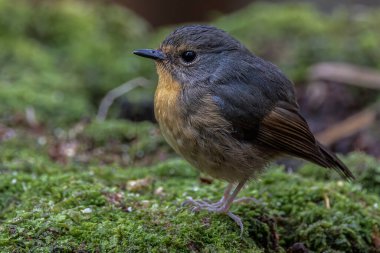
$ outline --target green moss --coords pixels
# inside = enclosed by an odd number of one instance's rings
[[[152,133],[157,130],[155,125],[149,122],[135,123],[123,120],[109,120],[104,122],[98,121],[94,121],[86,127],[83,134],[85,138],[90,138],[99,145],[103,145],[108,141],[114,140],[133,139],[137,137],[137,136],[141,138],[147,136],[149,137],[149,133]]]
[[[147,157],[151,157],[158,152],[165,153],[172,153],[168,146],[161,135],[158,130],[157,125],[147,122],[134,123],[123,120],[109,120],[104,122],[94,121],[87,126],[85,128],[80,138],[92,148],[109,149],[111,153],[115,153],[117,146],[125,159],[127,155],[128,164],[134,163]]]
[[[77,164],[61,165],[51,162],[44,154],[43,150],[16,149],[18,145],[13,144],[5,147],[0,155],[2,159],[0,185],[0,218],[2,222],[0,229],[0,246],[7,251],[29,251],[38,250],[48,252],[52,250],[69,251],[150,251],[154,252],[169,251],[176,251],[283,252],[295,243],[302,242],[309,250],[317,251],[368,252],[375,249],[371,237],[380,225],[380,216],[378,210],[379,197],[365,192],[360,182],[351,184],[340,181],[321,181],[311,177],[307,178],[297,175],[285,174],[281,168],[273,168],[263,175],[261,179],[251,183],[242,191],[241,196],[251,196],[260,200],[261,204],[249,203],[235,204],[232,210],[243,219],[245,227],[243,237],[239,238],[239,227],[226,216],[204,212],[192,213],[185,207],[181,207],[181,203],[189,196],[217,200],[223,192],[224,183],[215,180],[211,185],[202,184],[198,179],[198,173],[182,160],[170,160],[152,167],[121,168],[116,165],[106,166],[92,165],[85,167]],[[136,190],[129,188],[129,181],[143,178],[144,184]],[[329,200],[328,208],[325,200]]]
[[[380,194],[380,167],[376,159],[362,153],[354,152],[356,153],[352,153],[346,157],[343,157],[343,160],[351,170],[355,171],[355,182],[359,183],[368,191],[376,194]],[[339,180],[340,176],[335,173],[331,173],[326,170],[321,170],[318,166],[311,164],[306,164],[297,172],[306,177],[312,177],[318,180]]]

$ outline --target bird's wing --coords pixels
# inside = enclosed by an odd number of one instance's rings
[[[210,89],[213,100],[219,106],[222,116],[228,120],[233,127],[235,137],[243,141],[250,141],[256,139],[261,120],[274,108],[278,101],[285,101],[292,105],[297,111],[298,107],[295,98],[295,94],[293,85],[281,72],[276,66],[259,58],[252,58],[244,59],[230,69],[230,73],[224,73],[229,77],[234,77],[226,80],[218,80],[217,85],[210,85]],[[218,73],[214,76],[222,76],[223,73]]]
[[[334,169],[345,178],[350,179],[354,178],[350,171],[336,156],[316,141],[307,124],[303,117],[299,114],[297,109],[292,107],[289,103],[280,102],[274,107],[268,115],[263,118],[260,125],[260,130],[257,136],[257,140],[261,143],[272,148],[283,152],[284,153],[305,159],[320,165],[321,166]]]

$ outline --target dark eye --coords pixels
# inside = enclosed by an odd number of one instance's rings
[[[186,51],[182,53],[181,58],[182,58],[184,62],[189,63],[191,63],[196,57],[196,53],[193,51]]]

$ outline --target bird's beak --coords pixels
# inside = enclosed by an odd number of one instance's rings
[[[134,54],[140,56],[153,59],[156,60],[164,60],[165,58],[165,56],[163,52],[159,50],[147,49],[141,49],[133,51]]]

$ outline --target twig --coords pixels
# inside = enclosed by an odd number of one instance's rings
[[[102,121],[104,121],[107,116],[108,111],[110,107],[113,103],[115,99],[127,93],[135,88],[139,86],[143,87],[149,84],[151,82],[145,78],[139,77],[135,79],[133,79],[123,84],[118,87],[113,89],[107,93],[105,97],[102,100],[98,110],[97,116],[97,120]]]
[[[328,210],[329,209],[331,208],[330,204],[330,200],[327,194],[325,192],[323,196],[324,198],[325,206]]]
[[[320,133],[316,134],[316,138],[323,144],[328,146],[334,143],[339,140],[352,135],[359,131],[368,127],[375,122],[378,113],[374,110],[366,109],[362,111],[353,115],[342,121],[335,124],[324,131]]]
[[[315,65],[310,68],[309,78],[310,82],[327,81],[345,84],[363,87],[365,88],[380,89],[380,72],[373,70],[375,69],[366,68],[348,64],[342,63],[320,63]]]

